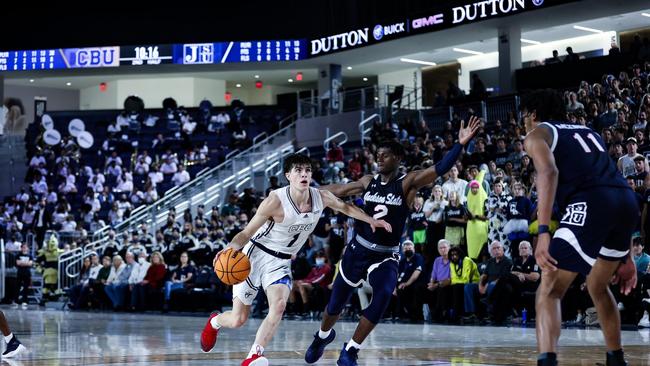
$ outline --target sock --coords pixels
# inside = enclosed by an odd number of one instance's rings
[[[331,333],[331,329],[327,331],[319,330],[318,334],[319,338],[324,339],[326,339]]]
[[[247,358],[249,358],[256,354],[258,354],[262,355],[264,351],[264,347],[258,344],[253,344],[253,345],[250,350],[248,355]]]
[[[557,357],[556,353],[548,352],[550,353],[543,353],[538,356],[538,365],[557,365]]]
[[[7,344],[8,343],[9,343],[13,337],[13,333],[9,333],[6,337],[5,335],[4,338]]]
[[[349,349],[353,347],[359,350],[361,349],[361,344],[356,343],[353,339],[350,339],[348,343],[347,342],[346,350],[351,350]]]
[[[215,330],[219,330],[221,326],[218,322],[217,320],[218,316],[214,316],[210,321],[211,325]]]

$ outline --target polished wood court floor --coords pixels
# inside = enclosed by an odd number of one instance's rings
[[[221,365],[230,366],[239,365],[250,347],[260,320],[253,319],[241,329],[221,331],[217,345],[210,354],[202,353],[199,346],[199,337],[206,318],[168,315],[17,310],[3,309],[14,332],[30,352],[12,360],[3,359],[1,365],[68,366],[115,365],[142,366],[156,365],[167,366]],[[391,324],[380,324],[365,343],[359,359],[359,365],[536,365],[534,328],[514,327],[492,327]],[[318,327],[318,321],[283,321],[278,332],[266,351],[271,365],[304,365],[304,352]],[[603,336],[598,328],[588,329],[563,329],[560,355],[561,365],[593,365],[604,364]],[[650,365],[650,329],[623,331],[623,341],[630,365]],[[335,365],[342,344],[351,337],[355,323],[342,322],[336,325],[337,338],[329,347],[319,365]]]

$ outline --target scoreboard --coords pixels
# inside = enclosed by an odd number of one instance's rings
[[[17,71],[77,68],[106,67],[114,67],[119,66],[119,61],[120,47],[93,47],[91,48],[53,49],[47,50],[16,51],[0,52],[0,71]]]
[[[267,41],[231,42],[190,44],[176,45],[174,63],[181,64],[209,64],[239,62],[266,62],[295,61],[305,59],[307,52],[306,40],[273,40]]]
[[[23,71],[80,68],[92,68],[172,64],[179,64],[183,65],[198,64],[240,63],[257,62],[281,62],[302,60],[307,57],[307,41],[303,39],[297,40],[276,40],[183,44],[144,45],[59,49],[15,51],[0,52],[0,72],[9,71]]]

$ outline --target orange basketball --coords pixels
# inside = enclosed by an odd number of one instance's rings
[[[243,282],[250,275],[251,265],[247,256],[240,251],[235,251],[231,248],[230,248],[220,253],[214,265],[214,270],[218,277],[224,284],[233,285]]]

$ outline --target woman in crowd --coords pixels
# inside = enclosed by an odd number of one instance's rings
[[[487,194],[483,188],[482,183],[485,172],[484,170],[477,175],[476,180],[473,180],[469,183],[470,191],[467,196],[467,209],[468,213],[467,234],[468,255],[472,258],[478,258],[479,255],[488,238],[488,220],[485,203],[487,200]]]
[[[451,191],[449,194],[449,204],[445,209],[445,223],[446,227],[445,232],[445,238],[449,241],[451,245],[463,245],[465,241],[465,228],[467,221],[467,210],[460,202],[457,192]]]
[[[148,295],[152,295],[159,292],[161,290],[166,272],[166,267],[163,256],[160,252],[155,252],[151,254],[151,265],[147,271],[144,280],[139,283],[134,285],[131,295],[131,310],[141,310],[145,308]]]
[[[435,185],[433,189],[430,198],[425,203],[423,208],[427,222],[426,237],[426,244],[423,252],[426,264],[430,264],[435,256],[437,243],[445,237],[445,228],[444,215],[445,207],[447,207],[448,203],[443,197],[442,188],[440,185]]]
[[[172,291],[177,290],[185,289],[194,282],[194,277],[197,269],[189,263],[189,257],[187,252],[182,252],[180,256],[180,264],[172,273],[171,281],[165,281],[164,294],[164,310],[168,309],[170,299]]]

